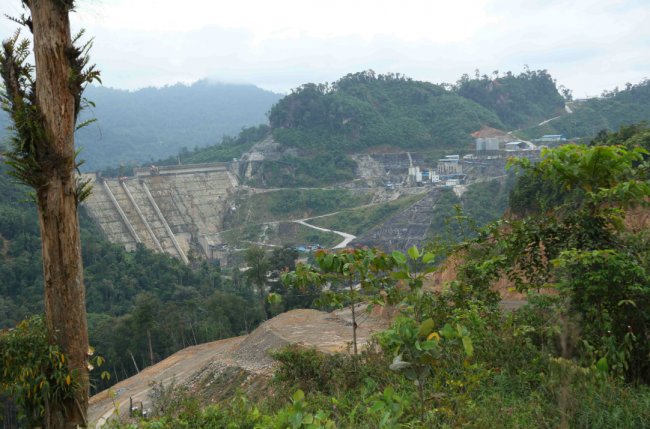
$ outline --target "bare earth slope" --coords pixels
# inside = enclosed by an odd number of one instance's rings
[[[262,384],[273,375],[274,361],[268,357],[268,352],[290,344],[300,344],[308,348],[315,347],[327,353],[345,350],[348,343],[352,341],[352,333],[349,309],[334,314],[313,310],[294,310],[280,315],[263,324],[249,335],[204,344],[184,349],[153,366],[147,368],[137,375],[121,382],[111,388],[115,393],[114,401],[118,404],[122,414],[128,412],[129,398],[133,399],[134,405],[144,403],[145,409],[150,409],[148,394],[150,390],[148,382],[153,380],[167,384],[174,378],[176,382],[200,386],[203,391],[209,392],[213,399],[224,393],[224,386],[252,387]],[[115,407],[112,400],[108,396],[108,392],[104,391],[92,397],[89,404],[89,423],[101,424],[113,415]],[[362,323],[357,332],[358,344],[367,343],[372,333],[386,329],[386,323],[379,318],[369,317],[365,314],[361,318]]]

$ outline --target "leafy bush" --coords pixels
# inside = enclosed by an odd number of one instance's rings
[[[34,316],[17,324],[14,329],[0,331],[0,360],[3,364],[4,370],[0,372],[0,393],[14,398],[19,409],[18,420],[24,419],[28,427],[44,424],[41,417],[57,404],[78,396],[83,388],[84,380],[79,380],[77,371],[69,368],[69,357],[62,353],[58,346],[50,343],[47,323],[40,317]],[[99,366],[103,362],[103,358],[95,358],[91,361]],[[89,364],[89,370],[94,368]],[[103,379],[107,374],[102,374]]]

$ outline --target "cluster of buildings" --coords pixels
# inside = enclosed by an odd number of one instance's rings
[[[436,186],[455,186],[461,183],[466,176],[462,171],[462,166],[459,162],[459,155],[449,155],[444,158],[439,160],[436,170],[428,170],[417,167],[409,167],[409,178],[420,186],[428,182]],[[386,188],[398,188],[400,185],[388,183]]]

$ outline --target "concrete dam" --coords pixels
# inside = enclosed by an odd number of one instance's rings
[[[233,194],[238,182],[229,170],[228,162],[179,166],[143,167],[134,169],[135,177],[116,179],[103,179],[96,173],[84,173],[81,178],[90,180],[93,187],[91,195],[84,203],[90,216],[106,238],[113,243],[120,244],[131,252],[139,242],[155,252],[165,252],[188,264],[187,256],[191,248],[206,252],[204,236],[216,233],[222,229],[227,197]]]

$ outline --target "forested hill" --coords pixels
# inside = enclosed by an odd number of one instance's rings
[[[89,86],[83,96],[96,104],[92,110],[98,122],[77,132],[77,147],[86,146],[79,156],[88,162],[82,168],[86,170],[100,169],[120,161],[138,159],[140,164],[148,162],[151,158],[156,159],[176,155],[182,147],[192,148],[220,142],[224,133],[235,137],[244,126],[256,126],[269,121],[265,114],[283,96],[251,85],[215,84],[203,80],[188,86],[181,84],[159,88],[148,87],[133,92],[102,87]],[[8,122],[0,117],[1,135]],[[80,120],[93,116],[89,109]]]
[[[491,77],[487,75],[480,76],[480,72],[476,70],[475,79],[470,79],[468,74],[463,75],[453,87],[454,91],[463,97],[467,98],[496,113],[502,122],[511,130],[533,125],[564,113],[565,100],[558,90],[562,90],[567,97],[572,92],[562,87],[558,88],[555,81],[546,70],[534,71],[526,68],[525,72],[518,75],[508,72],[501,77],[496,70]]]
[[[377,75],[370,70],[345,76],[332,84],[307,84],[300,86],[274,106],[269,117],[275,140],[287,146],[298,147],[311,152],[320,151],[338,151],[353,152],[384,145],[404,149],[424,149],[458,147],[472,143],[471,133],[478,131],[484,125],[499,129],[506,129],[495,113],[478,104],[440,86],[427,82],[416,81],[399,74]]]
[[[637,84],[626,84],[625,89],[621,90],[617,88],[611,91],[604,91],[600,98],[594,98],[579,102],[569,103],[573,113],[550,122],[540,127],[534,127],[519,133],[520,137],[528,139],[538,138],[545,134],[563,134],[571,138],[593,138],[600,130],[606,130],[612,132],[618,131],[620,127],[637,123],[643,121],[650,121],[650,80],[646,79]]]

